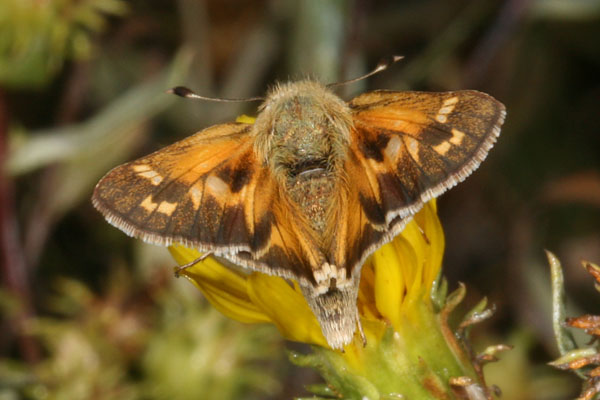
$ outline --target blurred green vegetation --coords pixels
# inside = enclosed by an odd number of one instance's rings
[[[439,207],[448,240],[444,272],[452,284],[463,280],[469,289],[468,310],[485,295],[496,305],[497,316],[473,330],[478,348],[503,341],[516,347],[487,368],[489,383],[499,385],[508,400],[559,400],[575,397],[581,387],[578,378],[545,365],[558,355],[553,335],[549,274],[543,248],[552,249],[563,262],[569,314],[598,313],[600,302],[579,259],[600,260],[600,0],[423,0],[419,1],[315,0],[178,0],[174,2],[105,0],[1,0],[0,9],[0,247],[3,284],[0,295],[0,399],[281,399],[304,395],[303,385],[316,383],[316,374],[290,366],[284,358],[285,345],[271,326],[245,326],[225,319],[205,303],[187,281],[174,279],[166,250],[138,243],[107,224],[91,206],[89,198],[96,181],[112,167],[166,145],[211,124],[231,120],[242,113],[256,114],[255,104],[216,104],[177,99],[163,92],[170,87],[184,84],[207,96],[237,97],[260,95],[275,81],[311,75],[327,82],[358,76],[389,54],[404,54],[405,60],[382,74],[342,89],[345,99],[370,88],[430,90],[479,89],[506,103],[508,115],[500,140],[478,172],[440,199]]]
[[[68,59],[81,60],[90,58],[93,44],[92,34],[102,32],[106,24],[106,17],[110,15],[124,15],[127,9],[126,3],[121,0],[89,0],[79,1],[75,0],[53,1],[19,0],[4,0],[0,9],[0,81],[4,87],[21,88],[36,88],[49,83],[57,74]]]

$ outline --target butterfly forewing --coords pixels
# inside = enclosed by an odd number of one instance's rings
[[[503,105],[488,95],[474,91],[463,91],[439,93],[375,91],[363,94],[353,99],[349,104],[352,111],[354,124],[353,137],[345,169],[350,177],[349,195],[355,197],[347,202],[353,206],[348,217],[352,226],[336,240],[338,253],[347,255],[347,265],[350,270],[363,262],[366,257],[382,244],[400,232],[408,221],[425,203],[466,178],[483,160],[499,134],[505,113]],[[341,252],[342,242],[346,242],[349,249]]]
[[[97,185],[93,197],[93,203],[111,223],[129,234],[151,243],[165,245],[177,242],[205,251],[211,251],[253,269],[289,277],[310,276],[310,251],[304,251],[298,231],[292,220],[279,217],[282,213],[281,196],[269,170],[256,159],[252,138],[249,134],[250,125],[231,123],[209,128],[150,155],[120,166],[109,172]]]
[[[191,244],[210,241],[215,243],[227,241],[239,244],[248,242],[248,232],[240,227],[244,221],[237,221],[229,216],[229,220],[234,223],[225,232],[218,222],[226,205],[239,201],[240,194],[235,181],[228,178],[224,180],[222,176],[225,168],[243,171],[246,180],[253,175],[252,165],[245,161],[252,153],[252,145],[247,134],[249,126],[244,124],[226,124],[209,128],[148,156],[118,167],[109,172],[97,185],[93,198],[94,203],[112,223],[133,235],[153,243],[167,244],[175,240]]]

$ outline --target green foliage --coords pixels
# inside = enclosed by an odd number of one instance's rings
[[[91,34],[100,32],[105,28],[107,15],[124,15],[128,8],[123,0],[51,0],[46,1],[26,0],[3,0],[0,6],[0,85],[12,87],[38,87],[47,84],[61,68],[66,59],[82,60],[90,57],[92,50]]]
[[[178,281],[176,285],[162,286],[151,293],[151,299],[129,293],[132,276],[123,270],[118,271],[107,283],[108,292],[97,296],[80,282],[64,279],[56,282],[54,294],[48,304],[55,317],[38,318],[30,322],[28,332],[43,344],[47,356],[32,368],[14,360],[0,359],[0,398],[55,399],[84,400],[92,398],[97,399],[225,399],[259,399],[280,389],[273,366],[281,353],[274,351],[280,340],[274,329],[267,327],[251,329],[225,319],[215,310],[200,302],[195,292],[181,291],[186,282]],[[157,307],[160,311],[156,313],[151,311]]]

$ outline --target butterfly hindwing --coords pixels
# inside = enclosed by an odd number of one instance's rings
[[[353,135],[345,168],[349,177],[349,216],[350,226],[335,240],[338,248],[347,246],[344,251],[338,249],[338,254],[347,253],[345,264],[351,270],[382,244],[390,240],[401,231],[410,218],[428,201],[465,179],[483,160],[499,134],[505,113],[503,105],[488,95],[474,91],[462,91],[442,93],[375,91],[358,96],[349,102],[353,117],[354,125]]]

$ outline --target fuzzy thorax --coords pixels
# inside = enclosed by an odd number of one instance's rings
[[[279,84],[270,91],[260,108],[260,112],[253,127],[253,134],[255,138],[255,150],[260,159],[281,177],[295,174],[312,167],[325,167],[331,171],[341,167],[341,162],[345,159],[352,126],[351,112],[346,103],[320,83],[308,80]]]

